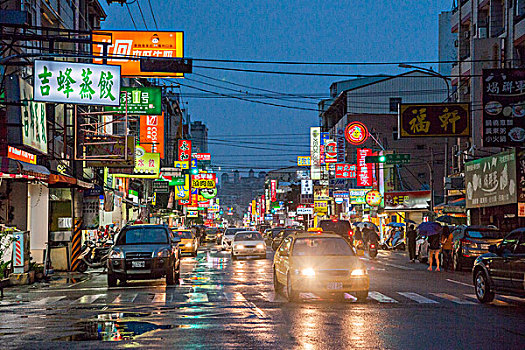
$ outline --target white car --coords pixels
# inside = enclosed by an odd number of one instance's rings
[[[227,228],[222,236],[221,241],[221,246],[222,250],[230,251],[232,243],[234,237],[237,232],[245,231],[249,231],[249,229],[245,228]]]
[[[416,240],[416,250],[415,250],[418,261],[422,263],[426,263],[428,260],[428,256],[429,244],[427,238],[427,237],[422,236],[418,236]]]
[[[263,236],[259,232],[255,231],[243,231],[235,234],[231,250],[232,260],[236,260],[239,256],[257,256],[264,259],[266,258],[266,245]]]

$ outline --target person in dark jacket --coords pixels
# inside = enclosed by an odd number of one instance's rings
[[[408,251],[409,251],[409,257],[411,262],[414,263],[416,258],[416,242],[417,234],[414,225],[410,225],[408,229],[406,234]]]
[[[433,258],[435,260],[436,266],[436,270],[434,271],[440,271],[440,264],[439,255],[441,248],[441,234],[433,234],[428,237],[429,247],[429,266],[428,271],[432,271]]]

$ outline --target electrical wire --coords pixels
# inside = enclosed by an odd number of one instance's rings
[[[148,0],[149,6],[151,13],[155,26],[155,27],[157,31],[159,30],[158,27],[156,19],[152,8],[151,1],[152,0]]]
[[[128,3],[125,4],[131,19],[134,26],[135,30],[137,30],[137,26],[134,19],[129,7]]]
[[[140,1],[137,1],[137,5],[139,9],[141,16],[145,26],[146,30],[149,30],[145,20],[145,16],[144,18],[143,12],[141,8]]]

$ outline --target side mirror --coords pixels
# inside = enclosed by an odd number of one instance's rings
[[[498,254],[498,246],[494,244],[492,245],[490,245],[488,249],[489,252],[496,254]]]
[[[175,238],[174,236],[171,240],[172,243],[177,244],[181,242],[181,238],[177,236]]]

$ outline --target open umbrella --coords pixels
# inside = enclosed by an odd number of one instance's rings
[[[385,226],[396,227],[403,227],[406,225],[403,223],[393,222],[388,224]]]
[[[425,236],[429,236],[437,234],[441,234],[442,230],[442,225],[437,222],[424,222],[417,226],[420,235]]]

